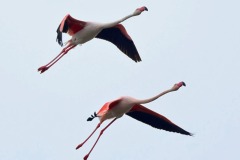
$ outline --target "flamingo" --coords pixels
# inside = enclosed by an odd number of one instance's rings
[[[105,40],[110,42],[117,46],[120,50],[130,58],[136,62],[140,62],[142,60],[141,59],[138,52],[132,39],[128,34],[124,26],[120,23],[126,20],[131,17],[140,15],[143,11],[148,11],[148,9],[145,6],[138,8],[131,14],[124,17],[123,18],[113,22],[109,23],[104,23],[88,22],[75,19],[68,14],[64,17],[59,26],[57,29],[57,36],[56,41],[60,44],[58,45],[63,46],[62,37],[62,33],[68,33],[72,38],[66,42],[66,46],[60,53],[60,54],[47,64],[37,69],[41,73],[42,73],[46,71],[60,59],[65,55],[66,55],[68,51],[75,47],[79,44],[83,44],[89,41],[94,38],[97,38]]]
[[[87,121],[91,121],[96,117],[98,117],[100,121],[94,130],[85,141],[84,141],[75,148],[78,149],[84,145],[87,141],[94,133],[100,126],[105,120],[114,118],[113,119],[106,127],[101,130],[99,135],[97,139],[89,152],[84,158],[84,160],[88,160],[87,159],[97,143],[104,131],[116,120],[121,117],[125,114],[137,120],[147,124],[158,129],[167,130],[165,131],[180,133],[180,134],[192,136],[193,135],[189,132],[181,128],[175,124],[165,117],[141,105],[141,104],[145,104],[151,102],[168,93],[173,91],[177,91],[180,87],[185,86],[186,86],[184,82],[180,82],[175,84],[170,89],[166,90],[155,96],[151,98],[147,99],[141,100],[126,96],[121,97],[115,100],[105,103],[101,109],[100,109],[97,114],[96,112],[87,119]]]

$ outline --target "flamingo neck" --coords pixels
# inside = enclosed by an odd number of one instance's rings
[[[168,92],[172,92],[172,90],[170,89],[165,91],[164,91],[161,93],[153,97],[147,99],[141,100],[137,100],[137,103],[140,104],[144,104],[149,103],[157,99],[165,94],[170,93]]]
[[[129,14],[131,15],[128,15],[116,21],[109,23],[107,23],[103,25],[103,28],[109,28],[113,27],[122,22],[134,16],[134,14]]]

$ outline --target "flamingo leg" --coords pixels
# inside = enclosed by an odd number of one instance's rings
[[[39,68],[38,67],[38,72],[39,70],[41,74],[42,73],[46,71],[47,70],[59,60],[65,55],[66,55],[68,51],[75,47],[77,45],[71,44],[70,44],[66,46],[56,57],[47,64]]]
[[[96,127],[94,130],[85,141],[80,144],[76,147],[76,150],[83,146],[85,143],[86,141],[87,143],[87,141],[95,132],[100,126],[101,125],[101,121]]]
[[[48,67],[49,68],[53,65],[65,55],[66,55],[68,51],[75,47],[77,45],[71,45],[70,47],[66,48],[62,54],[57,58],[56,59],[55,61],[51,63]]]
[[[96,141],[93,146],[89,152],[84,158],[84,160],[88,160],[87,159],[94,148],[101,136],[106,129],[118,118],[116,118],[112,120],[105,128],[101,130],[99,135]]]

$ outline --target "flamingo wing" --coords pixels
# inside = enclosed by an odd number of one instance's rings
[[[96,38],[103,39],[108,41],[112,43],[117,46],[120,50],[130,58],[136,62],[140,62],[141,60],[141,59],[138,52],[136,47],[130,36],[128,34],[126,30],[123,25],[119,24],[115,26],[110,28],[104,29],[96,36]]]
[[[146,124],[150,125],[155,128],[164,130],[172,132],[181,133],[179,134],[189,135],[191,136],[192,134],[187,131],[186,131],[173,123],[170,120],[163,116],[141,105],[136,105],[127,113],[125,113],[129,116]]]
[[[97,113],[98,116],[103,116],[106,112],[110,110],[115,106],[118,104],[116,103],[118,103],[122,100],[120,99],[116,99],[116,100],[109,102],[105,103],[102,107]]]
[[[82,29],[83,29],[86,24],[86,22],[75,19],[68,14],[68,15],[65,16],[61,22],[56,32],[57,32],[57,36],[56,40],[59,44],[59,45],[63,46],[62,37],[62,33],[67,33],[72,36],[74,34]]]

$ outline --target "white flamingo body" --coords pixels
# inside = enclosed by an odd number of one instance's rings
[[[108,119],[116,118],[120,118],[121,117],[126,113],[131,110],[132,107],[136,104],[137,104],[137,100],[131,97],[128,96],[124,96],[117,99],[114,101],[105,103],[104,106],[97,114],[99,118],[100,122],[102,122]],[[117,102],[117,103],[113,108],[109,109],[109,105],[113,103],[113,102]]]
[[[98,33],[102,31],[104,25],[102,25],[99,23],[91,22],[87,22],[85,27],[84,28],[73,35],[70,41],[73,42],[71,43],[76,45],[79,44],[83,44],[91,40],[96,37]]]

